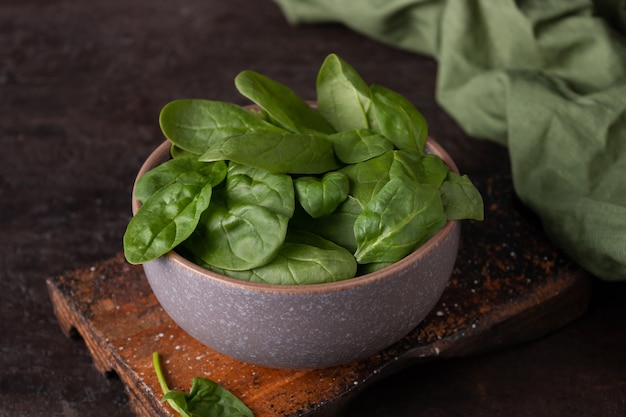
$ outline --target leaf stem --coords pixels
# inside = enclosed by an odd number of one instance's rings
[[[168,386],[167,385],[160,363],[159,356],[158,352],[153,352],[153,366],[158,380],[164,395],[168,393],[170,390]]]

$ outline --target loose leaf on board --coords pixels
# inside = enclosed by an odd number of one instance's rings
[[[192,386],[188,395],[182,392],[169,389],[163,372],[161,368],[159,354],[155,352],[153,354],[153,366],[164,395],[162,399],[163,402],[167,401],[170,406],[183,417],[254,417],[252,411],[237,397],[218,383],[206,378],[195,377],[192,382]]]

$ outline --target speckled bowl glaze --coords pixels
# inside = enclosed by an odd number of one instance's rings
[[[432,309],[445,289],[456,260],[460,233],[460,222],[450,221],[421,247],[403,259],[382,270],[340,282],[303,286],[288,286],[251,283],[223,276],[199,267],[173,251],[143,265],[147,279],[161,306],[178,325],[198,341],[217,351],[242,361],[268,367],[299,369],[328,367],[367,357],[397,342],[417,326]],[[137,177],[169,158],[170,142],[165,141],[146,160]],[[455,164],[446,152],[432,139],[427,144],[428,151],[441,157],[453,171],[458,172]],[[133,197],[133,212],[137,211],[141,204]]]

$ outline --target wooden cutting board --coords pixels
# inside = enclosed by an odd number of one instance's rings
[[[277,370],[246,364],[217,353],[195,341],[177,326],[161,308],[151,291],[141,267],[127,264],[122,255],[88,268],[76,270],[48,280],[48,288],[61,329],[68,335],[79,332],[94,358],[95,365],[102,373],[115,371],[126,386],[133,411],[140,417],[175,416],[169,405],[159,402],[162,394],[152,367],[152,352],[159,351],[170,388],[187,392],[194,376],[206,377],[220,383],[244,401],[257,417],[294,416],[333,416],[364,387],[407,366],[429,360],[474,354],[533,339],[559,328],[585,312],[590,294],[590,278],[546,240],[538,221],[516,200],[509,177],[474,178],[485,199],[486,218],[482,223],[464,222],[459,256],[449,284],[440,301],[424,322],[398,343],[367,359],[328,369],[304,370]]]

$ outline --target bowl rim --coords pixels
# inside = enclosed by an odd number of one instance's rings
[[[175,264],[191,272],[205,280],[224,285],[254,292],[287,294],[296,295],[307,295],[338,292],[369,285],[395,275],[426,257],[450,235],[459,224],[458,220],[448,220],[443,227],[416,250],[390,265],[374,272],[339,281],[326,283],[299,285],[273,284],[250,282],[216,273],[200,266],[185,258],[173,250],[160,257],[166,258]],[[142,165],[136,176],[132,191],[132,208],[133,216],[142,204],[135,198],[135,190],[138,179],[149,170],[165,160],[170,154],[172,142],[166,139],[151,152]],[[453,172],[460,174],[457,165],[444,148],[429,136],[426,145],[427,151],[440,157]]]

